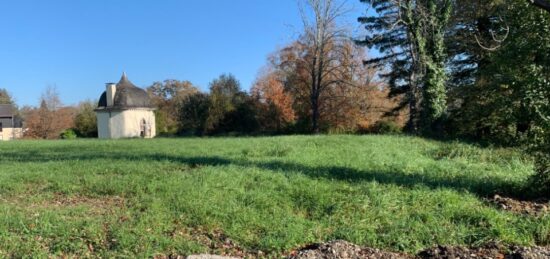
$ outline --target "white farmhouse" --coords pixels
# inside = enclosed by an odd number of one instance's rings
[[[18,139],[23,136],[22,122],[19,117],[15,115],[14,109],[12,105],[6,104],[0,104],[0,141],[4,141]]]
[[[156,129],[154,108],[146,91],[133,85],[128,79],[125,72],[118,83],[107,83],[105,92],[101,95],[97,109],[95,110],[97,118],[98,130],[98,134],[99,138],[106,139],[131,138],[137,137],[146,138],[153,138],[156,134]]]

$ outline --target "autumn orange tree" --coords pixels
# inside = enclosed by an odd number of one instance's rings
[[[256,102],[256,109],[258,110],[259,118],[258,118],[261,130],[267,132],[281,132],[295,121],[296,117],[293,107],[292,108],[293,101],[292,97],[289,93],[285,92],[283,79],[276,70],[271,69],[271,71],[266,71],[260,75],[254,84],[251,90],[251,94]]]
[[[42,94],[40,100],[40,107],[27,110],[24,115],[25,119],[25,126],[26,130],[25,135],[26,138],[55,139],[59,138],[61,133],[66,129],[70,129],[74,127],[74,118],[76,114],[76,109],[73,107],[63,107],[57,88],[54,86],[48,86]]]
[[[383,86],[376,79],[376,70],[372,68],[363,65],[363,60],[367,57],[363,49],[358,47],[352,42],[348,40],[343,42],[339,54],[338,61],[341,67],[336,75],[332,75],[340,80],[337,83],[331,84],[321,96],[321,125],[325,125],[326,129],[332,132],[344,133],[345,132],[354,132],[368,127],[368,118],[372,94]]]
[[[371,103],[378,103],[388,100],[386,95],[381,94],[383,87],[382,83],[377,80],[377,69],[363,65],[366,54],[363,48],[357,46],[348,38],[339,42],[338,50],[331,53],[334,69],[323,80],[330,80],[322,87],[316,102],[318,113],[318,126],[320,131],[343,132],[354,132],[368,128],[382,117],[370,111],[381,107],[373,107]],[[299,40],[277,51],[269,57],[267,66],[258,78],[252,93],[265,103],[269,102],[276,103],[270,99],[279,98],[278,104],[271,107],[285,113],[271,114],[271,119],[276,118],[279,123],[284,122],[296,121],[295,130],[302,132],[311,130],[312,110],[312,103],[311,72],[307,62],[309,47]],[[378,98],[377,102],[372,98]],[[371,118],[374,114],[377,118]]]
[[[342,52],[345,52],[344,43],[347,35],[344,29],[338,27],[337,20],[345,14],[345,5],[333,0],[303,0],[301,7],[302,18],[304,30],[299,40],[300,52],[295,60],[297,69],[304,70],[306,77],[299,77],[307,87],[307,93],[309,100],[310,109],[311,129],[312,133],[319,133],[320,129],[319,125],[321,101],[321,96],[330,88],[335,86],[350,83],[344,79],[340,77],[346,68],[341,61]]]

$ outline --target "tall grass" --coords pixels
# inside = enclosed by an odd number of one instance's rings
[[[518,195],[533,170],[531,162],[512,150],[496,149],[483,149],[460,143],[443,143],[402,136],[292,136],[265,138],[206,138],[102,141],[96,140],[48,141],[25,141],[0,144],[0,256],[21,256],[42,257],[58,255],[102,257],[127,256],[153,256],[157,254],[187,254],[203,252],[221,253],[224,249],[214,244],[228,238],[238,246],[250,252],[261,250],[272,256],[309,243],[341,238],[362,245],[400,251],[414,252],[436,244],[471,245],[494,241],[521,245],[550,244],[550,216],[533,217],[504,212],[484,201],[484,197],[497,193],[505,195]]]

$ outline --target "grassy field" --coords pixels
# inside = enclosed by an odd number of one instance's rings
[[[276,255],[309,243],[337,239],[343,239],[362,245],[398,251],[414,252],[436,244],[455,245],[473,245],[493,241],[523,245],[550,245],[550,215],[534,217],[503,211],[484,201],[484,197],[497,193],[508,195],[517,193],[532,171],[531,162],[512,151],[501,149],[490,150],[457,143],[445,143],[400,136],[293,136],[292,137],[128,140],[112,141],[85,140],[69,141],[28,141],[0,143],[0,257],[13,256],[43,257],[49,255],[124,257],[198,253],[203,252],[220,253],[229,247],[227,240],[232,240],[233,245],[252,252],[260,250],[269,255]]]

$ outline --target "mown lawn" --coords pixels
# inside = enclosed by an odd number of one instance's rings
[[[550,245],[550,215],[534,217],[503,211],[484,201],[484,197],[497,193],[506,195],[517,194],[533,170],[530,161],[511,150],[497,149],[482,149],[460,143],[444,143],[403,136],[290,136],[292,137],[128,140],[28,141],[0,143],[0,257],[15,256],[44,257],[50,255],[113,257],[117,256],[140,257],[175,254],[185,255],[202,252],[223,253],[223,248],[211,249],[212,244],[230,239],[237,246],[251,252],[262,251],[269,255],[276,255],[313,242],[343,239],[362,245],[398,251],[414,252],[436,244],[455,245],[474,245],[493,241],[523,245]]]

